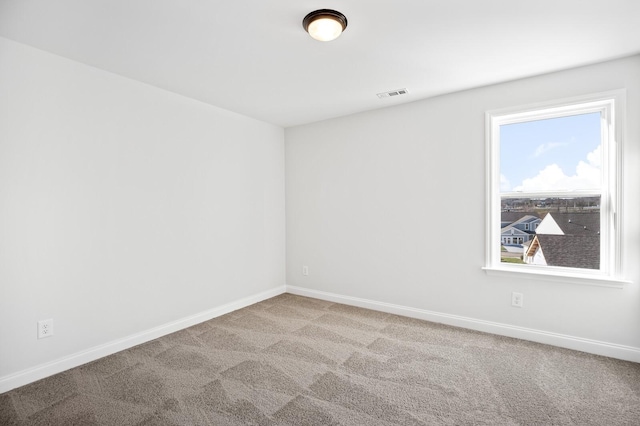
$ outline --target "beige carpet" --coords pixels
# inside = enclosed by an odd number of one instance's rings
[[[0,395],[0,425],[418,425],[640,425],[640,365],[553,347],[456,328],[353,307],[286,294]]]

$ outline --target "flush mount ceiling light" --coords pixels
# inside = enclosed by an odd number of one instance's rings
[[[347,28],[347,18],[341,13],[337,11],[329,9],[321,9],[310,13],[303,19],[303,27],[310,35],[313,38],[320,41],[330,41],[336,39]]]

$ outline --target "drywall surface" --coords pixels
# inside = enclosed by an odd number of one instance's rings
[[[475,320],[501,324],[629,347],[640,356],[640,215],[640,122],[640,56],[467,91],[285,130],[287,242],[287,285],[299,288],[396,305]],[[623,257],[626,279],[633,283],[617,288],[488,275],[482,270],[485,260],[485,111],[585,95],[617,89],[627,90],[626,135],[624,142],[624,166]],[[524,308],[511,307],[511,292],[524,294]],[[308,266],[308,275],[302,275],[302,265]]]
[[[5,39],[0,39],[0,379],[24,370],[285,285],[284,146],[283,129],[27,47]],[[54,322],[54,336],[36,340],[36,321],[51,318]]]

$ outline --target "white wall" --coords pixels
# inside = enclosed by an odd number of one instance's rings
[[[577,347],[640,361],[640,196],[640,126],[640,56],[630,58],[444,96],[285,130],[287,242],[287,284],[302,293],[327,297],[342,296],[344,300],[381,302],[376,306],[397,305],[445,322],[569,346],[578,339]],[[623,289],[491,276],[482,271],[485,257],[485,111],[611,90],[627,88],[627,131],[624,149],[624,260],[628,279],[634,282]],[[511,291],[524,293],[524,308],[511,308]],[[301,275],[301,265],[309,266],[309,276]]]
[[[640,209],[640,128],[640,56],[613,62],[470,91],[290,129],[269,125],[0,38],[0,390],[43,373],[25,374],[64,359],[242,299],[281,288],[285,281],[284,198],[286,147],[287,284],[313,292],[366,299],[441,314],[443,319],[466,318],[465,325],[502,324],[640,350],[640,225],[637,213]],[[481,270],[484,260],[484,110],[622,88],[628,88],[628,121],[625,154],[625,265],[631,284],[619,289],[487,276]],[[54,337],[36,340],[36,320],[54,318]],[[511,291],[524,292],[526,305],[521,310],[510,306]],[[310,275],[303,278],[300,266],[309,265]]]
[[[0,38],[0,382],[20,372],[275,288],[285,288],[284,209],[284,129],[229,112]],[[54,320],[54,337],[36,340],[36,321],[49,318]]]

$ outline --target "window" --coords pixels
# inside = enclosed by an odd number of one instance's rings
[[[495,271],[538,274],[551,277],[592,278],[603,280],[619,280],[621,275],[620,248],[620,210],[622,113],[624,109],[624,92],[618,91],[538,106],[487,112],[487,248],[486,270]],[[523,248],[519,263],[506,255],[500,237],[501,226],[506,222],[513,223],[521,219],[528,220],[523,229],[531,234]]]

